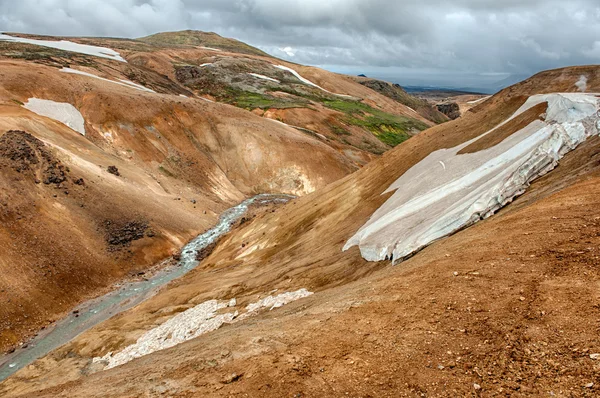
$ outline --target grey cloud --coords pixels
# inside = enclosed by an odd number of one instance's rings
[[[421,80],[444,81],[458,85],[477,76],[483,81],[512,74],[531,74],[540,70],[568,65],[599,62],[600,53],[600,6],[596,0],[501,0],[423,0],[418,2],[393,0],[78,0],[0,0],[0,30],[57,35],[80,35],[137,37],[161,31],[189,29],[212,31],[250,43],[278,56],[295,62],[326,66],[339,71],[361,71],[380,75],[398,73],[396,80],[402,83],[409,76],[422,76]]]

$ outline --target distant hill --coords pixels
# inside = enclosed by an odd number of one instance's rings
[[[184,30],[186,31],[168,32],[159,33],[137,39],[138,40],[156,45],[165,46],[200,46],[218,49],[226,51],[255,55],[268,56],[268,54],[252,46],[237,40],[223,37],[213,32],[205,32],[194,30]]]

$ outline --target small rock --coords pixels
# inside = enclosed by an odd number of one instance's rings
[[[241,374],[233,373],[224,378],[222,381],[223,384],[230,384],[239,380],[242,376]]]
[[[458,276],[460,274],[456,271],[454,272],[453,273],[454,276]]]
[[[595,383],[591,382],[589,383],[588,383],[583,387],[588,388],[593,388],[594,384]]]
[[[117,167],[113,165],[107,167],[107,172],[116,176],[120,176],[120,173]]]
[[[592,360],[596,360],[600,359],[600,353],[592,353],[594,354],[590,354],[589,356]]]
[[[481,386],[479,384],[475,383],[474,382],[473,386],[475,390],[481,390]]]
[[[525,301],[525,297],[522,296],[518,299],[521,301]]]

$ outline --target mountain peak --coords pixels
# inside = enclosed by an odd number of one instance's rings
[[[266,56],[269,55],[259,49],[235,39],[223,37],[214,32],[207,32],[196,30],[182,30],[184,31],[162,32],[140,38],[138,40],[160,46],[200,46],[218,49],[225,51],[245,54]]]

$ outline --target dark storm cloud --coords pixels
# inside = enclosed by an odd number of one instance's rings
[[[137,37],[161,31],[189,29],[212,31],[248,42],[277,56],[301,63],[323,65],[350,72],[375,72],[392,76],[395,72],[405,77],[418,76],[456,81],[457,76],[481,76],[481,81],[500,78],[504,75],[533,73],[539,70],[575,64],[598,63],[600,59],[600,5],[597,0],[456,0],[451,2],[439,0],[408,1],[386,0],[129,0],[0,0],[0,30],[57,35],[85,35]]]

